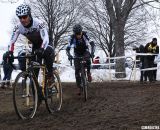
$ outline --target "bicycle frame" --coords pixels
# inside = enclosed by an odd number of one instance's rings
[[[76,57],[72,59],[80,59],[80,67],[81,65],[80,74],[81,74],[80,77],[81,77],[82,89],[84,96],[85,102],[87,99],[87,94],[88,96],[87,91],[88,85],[86,75],[86,69],[85,64],[86,66],[86,61],[84,57]],[[72,62],[71,60],[71,64],[72,66]]]
[[[70,62],[72,67],[72,60],[78,59],[80,59],[81,72],[82,73],[83,71],[86,76],[86,66],[85,68],[86,60],[85,62],[84,57],[76,57],[72,58],[72,59]]]
[[[15,57],[15,59],[20,58],[24,58],[28,59],[27,62],[28,62],[27,65],[26,71],[27,73],[32,75],[34,78],[35,79],[37,88],[40,88],[40,85],[38,81],[38,78],[35,73],[35,69],[38,68],[36,69],[41,69],[42,71],[42,77],[43,75],[42,82],[42,87],[41,85],[42,89],[42,96],[45,97],[45,93],[46,79],[46,71],[47,73],[46,66],[43,64],[41,64],[35,61],[31,61],[31,58],[34,56],[30,55],[32,56],[27,56]],[[28,90],[27,92],[26,90],[26,95],[27,94],[29,93],[29,88],[28,89],[26,85],[26,89],[27,91]],[[26,101],[28,105],[28,103],[30,101]]]
[[[41,64],[37,62],[31,61],[31,57],[33,56],[23,56],[21,57],[16,57],[19,58],[28,58],[28,63],[25,71],[20,72],[17,76],[13,87],[13,101],[15,110],[19,118],[20,117],[22,119],[33,118],[39,105],[37,105],[43,101],[41,100],[44,100],[46,105],[47,110],[52,114],[53,113],[60,110],[62,105],[62,91],[61,82],[58,74],[54,72],[53,73],[54,79],[52,84],[50,85],[48,85],[47,74],[47,69],[44,63]],[[38,69],[41,69],[42,75],[42,79],[41,84],[39,81],[40,79],[38,75],[37,76]],[[23,100],[17,100],[18,98]],[[32,108],[30,112],[30,107]],[[20,82],[20,86],[19,84]],[[28,111],[29,109],[29,113]]]
[[[46,79],[46,66],[43,64],[40,65],[38,62],[30,62],[32,63],[31,66],[30,65],[27,69],[27,72],[33,74],[34,79],[35,77],[36,85],[39,89],[41,85],[42,89],[42,91],[41,89],[42,93],[42,95],[45,99],[45,93]],[[41,83],[42,82],[40,86],[40,83],[38,81],[38,77],[36,76],[34,68],[35,70],[36,68],[39,69],[43,70],[42,71],[42,77],[43,75],[42,79]]]

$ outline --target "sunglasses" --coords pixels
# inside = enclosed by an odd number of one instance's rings
[[[75,35],[81,35],[81,32],[77,32],[79,33],[75,33]]]
[[[25,19],[29,16],[27,15],[23,15],[25,16],[19,16],[19,19]]]

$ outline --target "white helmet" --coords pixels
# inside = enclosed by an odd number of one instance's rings
[[[16,14],[19,18],[19,16],[30,15],[31,13],[31,9],[28,5],[22,4],[21,5],[17,7],[16,12]]]

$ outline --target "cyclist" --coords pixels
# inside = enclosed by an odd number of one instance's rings
[[[48,84],[49,84],[54,80],[53,77],[53,67],[52,69],[54,58],[54,51],[53,47],[49,45],[49,38],[47,30],[44,23],[37,19],[32,17],[31,13],[31,9],[28,5],[24,4],[22,4],[18,6],[16,10],[16,14],[19,19],[19,24],[15,26],[10,42],[10,46],[9,51],[13,56],[14,49],[14,45],[19,35],[20,34],[24,35],[32,44],[32,54],[36,54],[38,58],[37,57],[37,61],[40,63],[42,62],[42,58],[44,58],[48,71],[47,75],[48,79]],[[38,74],[39,70],[36,70],[36,75],[38,78]],[[36,59],[36,57],[35,57],[31,60],[35,61]]]
[[[90,83],[92,80],[92,78],[90,70],[91,66],[91,62],[90,57],[92,57],[93,59],[95,50],[95,45],[93,41],[90,41],[90,40],[86,32],[82,31],[83,28],[82,27],[80,24],[75,24],[77,25],[73,26],[73,35],[70,36],[68,45],[66,49],[67,55],[69,60],[71,60],[73,57],[70,52],[71,47],[73,46],[74,50],[74,56],[77,57],[84,57],[86,61],[87,70],[87,74],[88,80]],[[78,89],[78,94],[80,94],[81,81],[80,76],[80,72],[79,74],[80,68],[80,61],[79,59],[75,59],[74,61],[75,71],[76,82]],[[89,43],[91,46],[91,54],[89,51]]]

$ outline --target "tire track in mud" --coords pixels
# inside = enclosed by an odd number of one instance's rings
[[[105,83],[94,83],[90,84],[88,91],[89,97],[87,102],[84,102],[83,99],[75,94],[76,90],[75,83],[63,83],[63,90],[64,96],[62,108],[60,112],[50,115],[47,111],[44,102],[40,107],[34,119],[25,121],[19,120],[18,119],[15,114],[12,102],[12,95],[11,90],[5,90],[7,91],[0,90],[0,125],[0,129],[11,130],[18,130],[38,129],[42,130],[44,129],[48,130],[52,129],[59,130],[114,130],[121,129],[119,130],[130,129],[128,130],[136,129],[134,130],[140,129],[142,125],[160,125],[160,86],[159,82],[152,84],[147,84],[143,85],[138,83],[126,82],[107,82]]]

